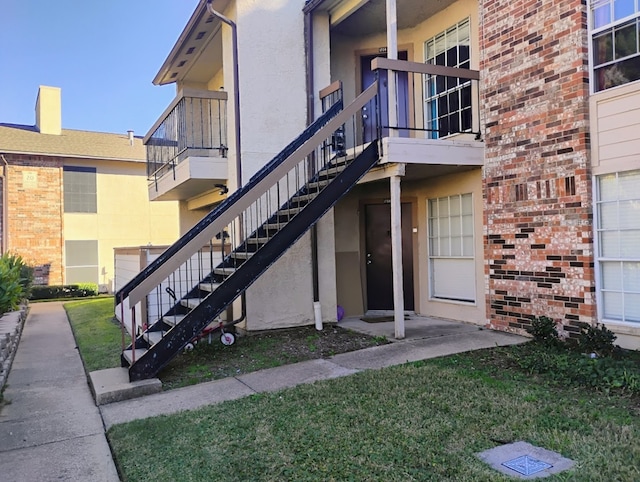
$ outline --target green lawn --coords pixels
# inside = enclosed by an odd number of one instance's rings
[[[640,399],[623,394],[611,395],[583,388],[563,387],[544,376],[530,375],[510,366],[509,355],[511,349],[493,349],[389,368],[255,396],[190,412],[138,421],[113,427],[107,432],[124,481],[166,480],[195,481],[329,481],[333,480],[412,481],[486,481],[511,480],[486,467],[473,454],[507,441],[522,440],[556,451],[576,461],[574,470],[544,480],[611,481],[640,481]]]
[[[66,311],[81,355],[88,372],[102,369],[120,367],[120,354],[122,350],[121,332],[118,323],[114,318],[114,304],[113,297],[102,297],[100,298],[90,299],[68,302],[63,305]],[[131,343],[128,335],[125,343]]]

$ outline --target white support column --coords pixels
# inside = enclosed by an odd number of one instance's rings
[[[397,19],[396,0],[386,0],[387,41],[387,58],[396,60],[398,58],[397,39]],[[394,71],[389,71],[388,74],[388,126],[397,126],[397,108],[396,77]],[[396,131],[389,128],[389,137],[396,137]]]
[[[403,272],[402,259],[402,241],[401,218],[401,199],[400,176],[392,176],[390,179],[391,222],[392,263],[394,310],[395,338],[402,339],[405,337],[404,314]]]

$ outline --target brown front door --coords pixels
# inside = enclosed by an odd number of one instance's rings
[[[391,251],[391,213],[390,204],[365,204],[366,283],[367,287],[367,310],[393,310],[392,260]],[[403,285],[405,310],[414,310],[412,230],[411,203],[401,203],[403,275]]]

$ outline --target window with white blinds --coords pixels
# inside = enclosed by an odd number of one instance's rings
[[[597,281],[601,316],[603,321],[618,321],[640,323],[640,189],[640,170],[602,175],[597,178],[597,195],[596,204],[597,214],[596,227],[598,247],[597,252],[597,261],[599,269],[599,277]]]
[[[474,239],[473,204],[472,194],[464,194],[432,199],[428,199],[428,230],[431,297],[441,299],[456,301],[475,302],[476,298]]]

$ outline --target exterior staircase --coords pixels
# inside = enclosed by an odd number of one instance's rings
[[[130,310],[134,321],[133,343],[122,352],[121,365],[128,367],[131,381],[152,378],[205,329],[223,334],[237,321],[223,319],[225,310],[259,277],[301,237],[376,164],[379,158],[377,141],[364,145],[357,141],[357,126],[363,109],[376,94],[378,84],[374,84],[343,110],[342,101],[338,99],[322,116],[249,180],[247,184],[231,195],[116,294],[116,314]],[[170,300],[156,310],[158,317],[140,325],[135,325],[136,305],[143,303],[155,289],[158,299]],[[347,150],[344,145],[344,131],[352,132],[353,140]],[[214,263],[214,244],[221,260]]]

